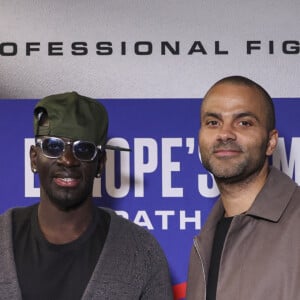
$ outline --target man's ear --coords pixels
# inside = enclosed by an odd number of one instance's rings
[[[97,177],[97,178],[101,177],[101,175],[105,167],[106,161],[107,160],[106,151],[104,151],[99,154],[98,163],[96,171],[96,173],[95,177]]]
[[[30,154],[31,168],[34,173],[38,172],[37,171],[37,150],[36,146],[32,145],[30,148],[30,151],[29,156]]]
[[[271,156],[275,150],[278,142],[278,132],[275,128],[274,130],[270,131],[269,135],[269,139],[267,147],[266,154],[267,156]]]

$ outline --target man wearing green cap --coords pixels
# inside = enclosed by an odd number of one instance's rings
[[[148,231],[117,215],[111,210],[97,207],[93,204],[92,195],[94,177],[100,177],[106,161],[106,149],[128,150],[107,145],[108,116],[104,107],[97,101],[73,92],[48,96],[40,101],[34,109],[34,131],[36,144],[30,148],[30,155],[32,171],[38,174],[40,183],[40,203],[28,207],[11,209],[0,216],[0,267],[0,299],[97,299],[126,300],[143,299],[164,300],[173,299],[168,267],[166,259],[158,243]]]

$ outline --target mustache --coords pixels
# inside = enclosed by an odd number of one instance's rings
[[[220,141],[213,145],[213,152],[222,151],[220,150],[234,151],[243,152],[243,148],[238,144],[234,141]]]

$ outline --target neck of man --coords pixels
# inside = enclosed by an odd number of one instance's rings
[[[52,203],[48,201],[41,201],[38,208],[38,219],[39,225],[44,236],[50,243],[57,244],[64,244],[69,243],[75,240],[81,236],[85,231],[89,225],[92,221],[93,215],[93,204],[90,198],[89,201],[85,201],[81,206],[73,210],[67,211],[63,211],[59,209]]]
[[[265,183],[268,175],[269,170],[268,163],[265,163],[262,169],[243,180],[237,182],[231,183],[224,181],[216,180],[220,193],[221,200],[223,204],[225,211],[225,216],[230,217],[238,215],[246,212],[249,210]]]

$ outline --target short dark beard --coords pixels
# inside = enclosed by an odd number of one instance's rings
[[[229,177],[217,177],[214,175],[215,180],[218,186],[219,185],[231,185],[239,183],[246,183],[251,181],[252,179],[253,178],[257,176],[261,170],[263,166],[263,165],[257,169],[250,173],[246,174],[242,176],[240,175]]]

